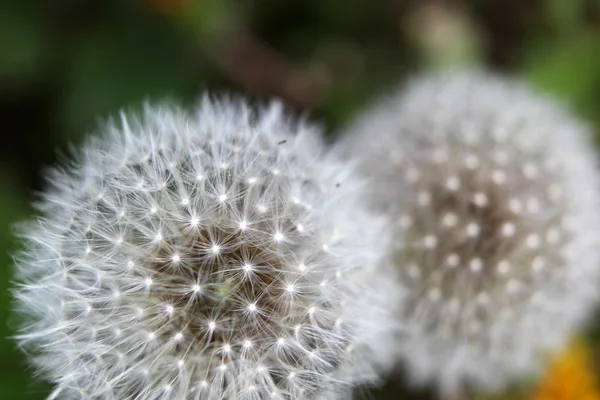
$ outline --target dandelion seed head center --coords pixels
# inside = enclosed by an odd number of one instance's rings
[[[210,225],[210,218],[203,216],[204,224],[200,225],[200,219],[195,215],[183,218],[179,233],[158,224],[152,234],[147,257],[136,255],[135,261],[129,260],[123,263],[132,274],[143,272],[140,294],[146,302],[135,310],[137,321],[143,323],[156,320],[159,325],[146,333],[146,340],[154,346],[168,346],[173,355],[182,359],[196,351],[205,354],[221,354],[223,365],[216,364],[212,369],[227,370],[227,365],[238,357],[238,348],[249,354],[268,352],[269,347],[264,343],[280,342],[281,337],[291,337],[295,327],[314,324],[315,307],[309,307],[314,298],[296,289],[295,283],[310,282],[310,271],[291,254],[289,260],[282,257],[289,251],[288,241],[298,235],[306,234],[306,229],[299,222],[307,212],[300,203],[294,203],[291,210],[297,214],[297,219],[291,218],[280,221],[276,230],[268,226],[270,208],[259,203],[260,218],[252,222],[253,230],[247,229],[250,225],[249,219],[241,219],[232,213],[233,224]],[[126,243],[127,239],[119,237],[120,249],[127,249]],[[120,298],[132,295],[130,290],[117,292]],[[264,185],[255,179],[252,187],[259,189]],[[126,331],[115,330],[114,337],[122,337]],[[180,205],[187,206],[193,202],[186,198]],[[203,175],[203,182],[211,182],[210,175]],[[217,197],[219,202],[227,200],[224,194]],[[339,361],[331,360],[331,369]],[[88,305],[88,313],[94,313],[92,307]],[[158,213],[159,208],[153,207],[154,213]],[[88,246],[90,254],[94,247]],[[340,349],[340,360],[344,357]]]
[[[561,264],[560,244],[564,243],[560,221],[565,209],[563,204],[557,204],[559,176],[537,167],[539,161],[526,163],[522,168],[506,162],[512,151],[499,149],[496,161],[463,157],[460,149],[452,152],[446,160],[429,161],[418,168],[419,180],[402,177],[418,193],[411,211],[402,215],[398,224],[411,244],[400,246],[397,256],[406,267],[403,272],[409,281],[423,283],[427,300],[439,304],[449,304],[451,299],[456,299],[455,307],[468,307],[475,302],[481,305],[500,307],[507,305],[506,296],[493,296],[497,293],[515,292],[515,281],[525,286],[533,284],[534,274],[545,274],[548,259]],[[479,328],[490,322],[488,313],[471,313],[468,324],[456,324],[456,334],[481,332]],[[542,210],[550,210],[549,215],[539,219]],[[520,187],[527,185],[529,195],[524,195]],[[439,318],[450,323],[447,315],[440,314]]]
[[[179,254],[153,258],[154,262],[144,264],[145,268],[152,271],[152,278],[145,278],[146,292],[151,304],[163,304],[163,312],[170,317],[155,334],[157,341],[170,339],[178,351],[184,351],[191,344],[191,350],[217,348],[234,351],[232,345],[246,346],[254,341],[263,342],[270,331],[274,341],[281,332],[281,327],[277,324],[291,312],[290,305],[282,300],[286,293],[294,292],[295,300],[299,306],[308,301],[285,279],[286,271],[277,255],[278,241],[268,240],[269,235],[265,232],[265,240],[258,245],[245,240],[243,233],[233,227],[227,232],[214,227],[210,229],[200,229],[188,232],[185,267],[174,269],[173,264],[182,260]],[[308,317],[297,317],[300,323],[309,323]],[[216,242],[218,242],[218,257],[214,257]],[[240,299],[247,299],[244,307],[240,307]],[[151,308],[144,313],[153,313]],[[294,263],[290,269],[298,268]]]

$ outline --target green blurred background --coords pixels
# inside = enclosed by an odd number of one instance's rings
[[[145,100],[169,98],[188,104],[205,90],[243,91],[257,98],[272,96],[283,98],[300,112],[306,112],[335,132],[378,93],[388,91],[412,73],[425,68],[440,68],[461,65],[480,65],[527,78],[535,87],[560,97],[596,128],[600,127],[600,0],[188,0],[0,0],[0,170],[0,399],[43,399],[49,387],[32,379],[33,373],[8,337],[14,324],[10,317],[11,253],[17,246],[11,236],[11,224],[31,215],[30,204],[36,191],[43,189],[42,168],[55,162],[59,153],[94,129],[100,119],[123,107],[136,108]],[[384,390],[364,395],[372,399],[432,399],[428,390],[416,391],[403,388],[402,382],[390,382]]]

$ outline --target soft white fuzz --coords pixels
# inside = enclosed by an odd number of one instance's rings
[[[523,84],[477,72],[418,77],[399,93],[386,98],[359,118],[341,145],[372,179],[372,204],[395,222],[394,261],[410,294],[397,318],[407,328],[398,343],[403,360],[417,382],[434,380],[445,393],[453,393],[465,383],[489,390],[501,386],[508,378],[536,371],[545,353],[557,350],[572,331],[584,321],[595,301],[600,267],[600,205],[598,172],[593,147],[586,129],[559,106],[527,89]]]
[[[378,267],[387,247],[385,223],[368,213],[360,195],[361,184],[346,166],[324,152],[315,127],[290,120],[277,102],[255,111],[241,101],[204,99],[193,113],[168,106],[148,106],[140,117],[124,114],[83,147],[76,160],[50,173],[51,186],[39,203],[40,218],[20,228],[27,248],[16,258],[21,286],[15,291],[20,312],[28,318],[18,339],[42,374],[57,386],[52,398],[108,400],[139,399],[278,399],[345,398],[352,385],[375,379],[377,368],[389,358],[386,336],[390,331],[384,304],[398,295],[382,298],[381,292],[393,288],[393,274],[383,276]]]

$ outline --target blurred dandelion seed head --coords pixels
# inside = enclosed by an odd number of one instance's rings
[[[401,94],[384,100],[360,118],[342,147],[359,159],[364,170],[372,176],[373,204],[396,223],[395,263],[409,294],[399,318],[406,327],[408,339],[401,342],[403,358],[417,381],[435,379],[444,390],[453,391],[465,381],[490,389],[503,384],[506,376],[537,370],[540,352],[557,348],[590,311],[600,262],[596,249],[600,238],[600,202],[596,161],[585,129],[559,107],[531,92],[519,84],[477,72],[464,72],[415,79]]]

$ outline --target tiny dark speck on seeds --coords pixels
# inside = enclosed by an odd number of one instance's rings
[[[276,144],[280,145],[284,144],[288,141],[286,140],[282,140],[280,141]]]

